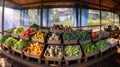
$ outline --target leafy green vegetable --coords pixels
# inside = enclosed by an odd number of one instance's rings
[[[65,55],[68,56],[81,56],[82,54],[79,47],[75,45],[73,46],[69,45],[65,47],[64,52],[65,50]]]
[[[10,28],[12,29],[8,29],[6,32],[12,33],[13,32],[15,28]]]
[[[31,28],[39,28],[39,26],[40,25],[34,24],[29,27]]]
[[[97,42],[96,45],[98,48],[105,48],[110,44],[105,40],[101,40]]]
[[[21,50],[27,45],[27,41],[24,39],[20,39],[15,45],[14,43],[14,48]]]
[[[23,26],[21,26],[17,27],[15,30],[14,28],[13,34],[17,35],[23,32],[24,30],[25,32],[25,30]]]
[[[90,33],[86,32],[88,31],[79,30],[77,31],[76,30],[77,39],[80,41],[92,40],[91,39]]]
[[[93,53],[97,51],[97,47],[92,43],[88,43],[88,44],[83,45],[83,48],[86,54],[87,53],[88,54]]]
[[[17,44],[17,40],[15,38],[11,37],[10,37],[4,41],[4,44],[8,46],[13,46],[16,42]]]
[[[64,32],[63,37],[64,40],[77,40],[77,37],[74,32]]]
[[[8,37],[7,35],[2,35],[4,36],[0,36],[0,42],[4,42]]]

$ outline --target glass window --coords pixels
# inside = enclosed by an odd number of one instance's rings
[[[100,15],[99,10],[89,10],[88,13],[89,17],[88,15],[88,26],[95,25],[100,25]]]
[[[29,9],[28,12],[28,17],[29,21],[28,19],[28,25],[30,25],[36,23],[37,11],[37,9]]]
[[[107,24],[113,24],[113,14],[110,12],[102,11],[101,15],[102,13],[102,19],[101,24],[103,25],[107,25],[105,24],[109,25]]]
[[[56,24],[61,24],[65,26],[66,25],[72,26],[72,8],[54,8],[50,10],[52,11],[51,12],[50,15],[51,13],[50,17],[51,15],[50,22],[51,20],[51,25]]]
[[[116,14],[114,14],[114,24],[119,24],[119,16]]]
[[[4,22],[4,30],[5,30],[16,27],[20,25],[20,11],[18,10],[13,9],[9,8],[5,8]]]
[[[38,24],[39,26],[40,22],[40,9],[29,9],[27,10],[22,10],[21,13],[21,22],[22,20],[21,25],[23,22],[24,27],[27,28],[31,25],[34,24]]]

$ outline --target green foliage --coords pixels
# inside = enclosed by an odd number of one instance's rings
[[[0,42],[4,42],[8,37],[7,35],[2,35],[4,36],[0,36]]]
[[[64,40],[77,40],[77,35],[76,37],[75,32],[64,32],[63,37]]]
[[[105,48],[110,44],[105,40],[101,40],[97,42],[96,45],[98,48]]]
[[[65,55],[68,56],[81,56],[82,54],[79,47],[77,46],[73,46],[69,45],[65,47],[64,52],[65,50]]]
[[[90,35],[87,31],[79,30],[77,32],[76,30],[76,35],[78,40],[81,41],[91,40],[91,36]]]
[[[13,46],[16,42],[17,44],[17,40],[15,38],[11,37],[10,37],[4,41],[4,44],[8,46]]]
[[[15,28],[10,28],[12,29],[8,29],[6,32],[12,33],[13,32]]]
[[[88,44],[83,45],[83,48],[86,54],[87,53],[88,54],[93,53],[97,51],[97,47],[92,43],[88,43]]]
[[[23,39],[20,39],[15,45],[14,43],[14,48],[21,50],[27,45],[27,41]]]
[[[31,28],[39,28],[39,26],[40,25],[34,24],[29,27]]]
[[[25,31],[24,27],[22,26],[17,27],[15,30],[14,28],[13,34],[16,35],[17,35],[23,32],[24,31]]]

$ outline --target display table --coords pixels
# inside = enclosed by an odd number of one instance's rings
[[[14,62],[17,62],[23,65],[29,66],[32,67],[50,67],[50,65],[42,64],[37,64],[39,63],[29,61],[23,58],[21,58],[17,56],[15,56],[7,52],[5,51],[7,50],[2,50],[2,55],[7,57],[8,58],[12,59]],[[108,57],[116,53],[117,53],[116,49],[112,50],[114,51],[108,52],[102,56],[100,56],[96,59],[89,60],[89,61],[84,63],[84,62],[77,64],[72,64],[68,66],[70,67],[75,67],[73,66],[78,67],[88,66],[96,63],[101,61],[102,60],[103,60]],[[65,67],[65,64],[64,64],[60,67]],[[44,60],[44,62],[47,60],[42,59],[43,62]],[[84,58],[83,57],[83,59],[84,59]]]

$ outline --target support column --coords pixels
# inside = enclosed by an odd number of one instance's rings
[[[115,21],[115,16],[113,12],[113,24],[111,25],[114,25]]]
[[[2,0],[2,36],[4,33],[4,10],[5,0]]]
[[[101,10],[101,0],[99,0],[100,8],[100,29],[101,31],[101,27],[102,21],[101,23],[102,19]]]
[[[43,0],[41,0],[41,12],[40,16],[41,14],[40,22],[40,26],[43,26]]]
[[[120,15],[118,15],[119,17],[119,26],[120,24]]]
[[[80,0],[80,30],[82,27],[82,0]]]

